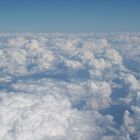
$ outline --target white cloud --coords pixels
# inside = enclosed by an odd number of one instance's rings
[[[140,122],[140,99],[139,95],[140,91],[139,60],[140,53],[139,42],[139,34],[124,33],[116,34],[99,34],[97,33],[85,34],[35,33],[37,34],[28,33],[22,34],[18,33],[8,34],[1,33],[0,46],[0,139],[5,140],[78,140],[128,140],[139,139],[140,133],[139,120]],[[129,62],[135,62],[135,67]],[[115,112],[115,108],[121,108]]]
[[[15,38],[11,38],[7,40],[7,45],[13,47],[21,47],[27,43],[29,41],[22,37],[17,37]]]

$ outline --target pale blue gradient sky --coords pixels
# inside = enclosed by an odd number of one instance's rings
[[[140,32],[140,0],[0,0],[0,32]]]

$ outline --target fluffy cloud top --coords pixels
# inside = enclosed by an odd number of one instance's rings
[[[34,34],[30,33],[20,34],[15,33],[11,34],[0,34],[0,139],[3,140],[119,140],[140,140],[140,74],[140,49],[139,45],[140,41],[140,34],[130,33],[108,34],[98,34],[94,33],[88,34],[64,34],[54,33],[50,34],[46,33],[42,33]]]

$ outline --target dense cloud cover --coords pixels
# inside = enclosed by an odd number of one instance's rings
[[[140,33],[115,33],[110,34],[100,33],[81,34],[45,33],[19,33],[0,33],[0,140],[140,140]]]

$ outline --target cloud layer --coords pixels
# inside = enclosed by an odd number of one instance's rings
[[[5,140],[98,140],[140,140],[140,71],[140,33],[124,33],[114,34],[96,33],[84,34],[42,33],[25,33],[21,34],[15,33],[1,33],[0,36],[0,139]]]

